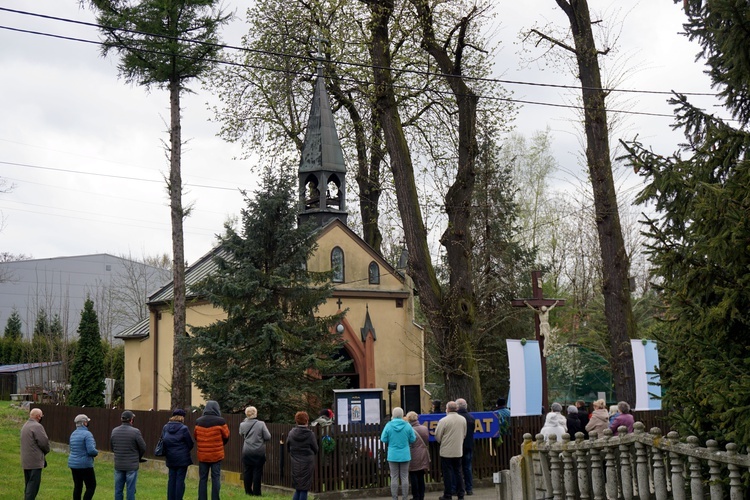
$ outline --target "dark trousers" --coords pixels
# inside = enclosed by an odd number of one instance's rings
[[[185,486],[185,480],[188,469],[188,466],[183,466],[179,467],[169,467],[167,500],[181,500],[184,498]]]
[[[211,496],[212,500],[220,500],[221,476],[221,462],[208,463],[206,462],[199,462],[199,479],[198,496],[199,500],[207,500],[207,486],[209,471],[211,475],[212,489]]]
[[[461,458],[462,470],[464,482],[465,491],[470,493],[473,489],[473,483],[472,460],[473,450],[464,450],[463,455]]]
[[[459,499],[464,498],[465,493],[463,479],[461,471],[461,457],[441,457],[441,464],[444,486],[444,498],[451,498],[453,490],[455,491]]]
[[[409,471],[409,482],[412,488],[412,492],[413,500],[424,500],[425,496],[425,473],[424,469],[419,471]]]
[[[266,459],[265,455],[243,455],[243,481],[246,495],[261,496],[261,485],[263,469]]]
[[[34,500],[38,494],[41,482],[42,469],[24,469],[25,486],[24,495],[24,500]]]
[[[96,488],[96,480],[95,471],[93,467],[89,468],[71,468],[74,485],[73,494],[73,500],[90,500],[93,498]],[[84,484],[86,490],[82,498],[82,495]]]

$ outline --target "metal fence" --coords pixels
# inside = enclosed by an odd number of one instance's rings
[[[389,471],[386,459],[386,447],[379,441],[382,425],[368,425],[340,427],[334,425],[326,428],[314,427],[320,444],[314,488],[315,492],[383,487],[389,485]],[[499,442],[493,439],[476,439],[473,460],[473,472],[476,481],[492,478],[492,473],[509,468],[510,461],[523,442],[524,434],[536,434],[543,425],[543,416],[512,417],[511,434]],[[99,408],[85,408],[42,404],[33,406],[41,408],[45,415],[43,423],[51,441],[67,444],[71,433],[75,427],[73,420],[78,413],[86,413],[91,419],[89,426],[100,450],[109,451],[111,430],[120,424],[121,411]],[[263,483],[268,485],[291,487],[289,458],[284,449],[287,434],[293,425],[266,423],[272,437],[266,448],[266,464],[264,468]],[[163,427],[172,414],[168,411],[135,411],[134,426],[141,430],[147,445],[147,459],[164,460],[153,456],[153,450]],[[226,456],[222,464],[223,471],[242,472],[241,450],[243,443],[238,431],[245,414],[223,414],[230,429],[230,439],[225,448]],[[430,443],[431,466],[426,478],[428,482],[442,482],[438,443]],[[662,412],[636,412],[636,418],[651,427],[667,428]],[[192,430],[201,412],[186,415],[185,424]],[[322,446],[323,436],[330,436],[333,446]],[[193,462],[198,462],[193,450]]]

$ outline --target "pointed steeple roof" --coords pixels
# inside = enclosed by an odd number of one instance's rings
[[[299,169],[299,173],[313,172],[322,170],[324,171],[345,173],[346,169],[344,161],[343,152],[337,133],[323,74],[322,64],[318,62],[316,83],[304,142],[301,157]]]

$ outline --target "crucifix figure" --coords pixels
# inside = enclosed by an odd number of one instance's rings
[[[516,299],[511,301],[512,307],[528,307],[535,311],[535,334],[542,354],[541,359],[542,381],[542,403],[545,409],[548,408],[547,385],[546,362],[547,350],[545,346],[545,338],[549,338],[551,331],[549,323],[549,314],[552,309],[557,306],[564,306],[566,301],[558,299],[549,299],[544,297],[541,285],[541,271],[532,271],[532,299]]]

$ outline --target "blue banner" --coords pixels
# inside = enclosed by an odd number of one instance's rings
[[[499,436],[499,421],[497,415],[493,412],[470,412],[475,419],[475,428],[474,439],[493,438]],[[434,441],[434,433],[438,423],[441,418],[445,417],[446,413],[432,413],[428,414],[419,414],[419,422],[427,427],[429,431],[430,441]]]

